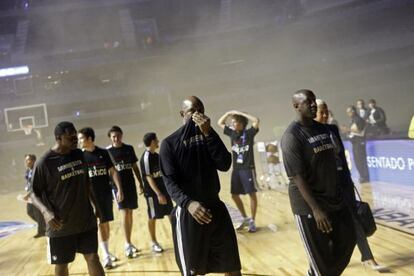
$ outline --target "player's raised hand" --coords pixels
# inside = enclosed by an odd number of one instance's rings
[[[208,136],[210,132],[211,128],[211,123],[210,118],[203,114],[199,112],[195,112],[192,116],[192,120],[197,124],[201,131],[205,136]]]

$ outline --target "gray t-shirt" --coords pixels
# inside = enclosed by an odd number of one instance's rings
[[[58,231],[52,231],[48,225],[46,231],[48,237],[59,237],[71,235],[84,232],[97,227],[96,220],[89,198],[89,188],[88,170],[81,150],[77,149],[67,154],[60,154],[50,150],[37,162],[32,179],[32,189],[34,193],[42,202],[46,207],[54,213],[56,218],[63,221],[63,227]]]
[[[309,126],[303,126],[297,122],[292,122],[285,132],[282,138],[281,144],[283,155],[283,160],[286,172],[290,180],[289,187],[289,195],[292,210],[294,214],[305,215],[312,213],[310,208],[304,199],[292,177],[300,175],[309,186],[312,193],[322,209],[327,212],[338,210],[342,208],[343,202],[337,176],[337,165],[335,151],[335,147],[330,136],[330,132],[326,126],[315,121]]]

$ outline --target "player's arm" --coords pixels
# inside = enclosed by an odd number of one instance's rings
[[[40,198],[44,192],[44,188],[46,181],[46,179],[43,174],[43,170],[39,162],[36,166],[31,181],[31,190],[29,190],[29,195],[33,205],[40,211],[44,218],[46,223],[48,224],[53,231],[57,231],[61,229],[63,225],[61,221],[56,217],[53,211],[49,210]]]
[[[251,123],[253,128],[258,129],[259,129],[259,126],[260,122],[259,118],[252,115],[251,114],[239,111],[233,111],[233,114],[236,115],[240,115],[246,117]]]
[[[143,194],[143,184],[140,171],[136,163],[137,162],[133,163],[133,170],[136,177],[139,183],[140,194]]]
[[[148,175],[145,175],[146,179],[150,186],[153,191],[154,191],[158,198],[158,202],[162,205],[166,205],[167,203],[167,199],[163,193],[161,192],[156,183],[153,177]]]
[[[318,229],[325,233],[328,233],[332,231],[332,227],[328,218],[325,212],[321,209],[319,205],[316,201],[307,183],[300,175],[292,176],[293,182],[294,180],[301,194],[306,202],[310,207],[313,213],[317,226]]]
[[[86,180],[86,192],[90,201],[94,208],[96,217],[100,219],[102,218],[102,213],[100,208],[98,204],[97,203],[96,195],[89,177],[87,177]]]
[[[229,111],[227,112],[220,117],[217,123],[220,127],[224,129],[225,128],[227,119],[233,115],[233,111]]]
[[[116,167],[110,167],[108,171],[117,189],[117,193],[116,196],[117,202],[119,202],[123,201],[124,197],[122,187],[120,178],[118,173],[115,168]]]
[[[212,219],[212,216],[208,209],[202,206],[200,202],[192,200],[181,188],[178,183],[177,170],[176,165],[177,163],[171,151],[168,143],[164,140],[161,145],[160,150],[160,164],[163,180],[169,194],[174,201],[183,209],[187,209],[196,221],[201,225],[210,223]]]
[[[48,224],[53,231],[57,231],[61,229],[63,225],[61,221],[56,218],[55,217],[54,213],[48,209],[34,192],[30,192],[30,199],[32,203],[42,214],[46,223]]]

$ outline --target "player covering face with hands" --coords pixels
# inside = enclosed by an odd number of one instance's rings
[[[174,245],[177,263],[183,275],[196,275],[210,273],[224,273],[228,275],[240,275],[241,268],[235,232],[228,212],[225,205],[219,198],[220,184],[217,170],[226,171],[231,167],[231,155],[218,135],[211,126],[210,119],[204,112],[204,105],[196,96],[190,96],[183,101],[180,113],[183,120],[183,126],[163,140],[160,150],[160,162],[162,175],[168,192],[177,204],[172,213],[172,222]]]

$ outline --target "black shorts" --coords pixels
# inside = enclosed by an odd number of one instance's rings
[[[72,235],[60,237],[48,237],[47,256],[49,264],[66,264],[72,262],[75,258],[76,253],[86,254],[90,254],[97,253],[98,245],[97,228],[93,228],[93,229],[80,233]]]
[[[167,193],[166,197],[167,199],[167,203],[168,204],[164,205],[159,204],[158,198],[155,194],[151,194],[145,197],[147,202],[147,210],[149,219],[161,219],[165,216],[171,214],[173,207],[173,205],[171,199],[168,195]]]
[[[312,275],[341,275],[341,274],[347,266],[353,253],[356,241],[354,226],[350,211],[346,207],[340,210],[327,213],[333,229],[329,234],[324,233],[318,229],[313,215],[295,215],[295,219],[308,259],[312,273]]]
[[[100,209],[102,216],[102,217],[99,222],[102,223],[103,223],[115,220],[114,219],[114,217],[112,205],[112,195],[106,196],[101,196],[97,195],[96,199],[98,206]]]
[[[257,192],[257,188],[256,190],[257,185],[255,169],[237,169],[232,171],[231,182],[231,194],[248,194],[252,193]]]
[[[138,207],[138,200],[136,187],[135,183],[132,183],[128,184],[123,184],[122,186],[124,198],[122,202],[118,202],[118,208],[121,209],[137,209]],[[114,197],[116,193],[116,191],[115,190],[114,193]]]
[[[236,271],[240,271],[241,267],[236,236],[230,216],[224,203],[219,201],[213,205],[208,206],[204,205],[205,207],[210,209],[212,214],[212,221],[208,224],[202,225],[198,224],[188,211],[178,206],[174,208],[171,222],[173,230],[173,236],[176,261],[183,275],[188,275],[214,273],[220,273]]]

